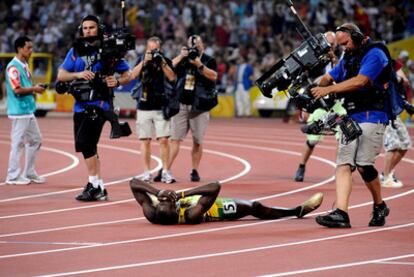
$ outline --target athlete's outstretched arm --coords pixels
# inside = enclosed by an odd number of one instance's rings
[[[188,196],[197,195],[201,195],[201,196],[198,202],[194,207],[187,209],[185,213],[186,221],[190,223],[200,223],[203,218],[203,214],[208,211],[215,201],[219,193],[220,189],[220,185],[217,181],[216,183],[212,183],[196,187],[187,191],[184,191],[180,193],[177,193],[177,197],[180,198]]]

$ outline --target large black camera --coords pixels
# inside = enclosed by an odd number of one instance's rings
[[[296,19],[299,23],[297,27],[300,34],[305,41],[286,58],[279,61],[274,65],[255,82],[264,96],[271,98],[273,89],[280,91],[288,90],[288,95],[299,109],[311,113],[318,108],[322,108],[328,111],[335,101],[333,96],[316,100],[310,92],[316,78],[322,74],[325,67],[331,61],[328,53],[331,47],[324,34],[317,34],[315,37],[309,30],[298,15],[291,0],[287,0],[287,4]],[[314,134],[332,134],[335,126],[339,125],[345,137],[343,141],[347,143],[353,140],[361,134],[359,125],[350,118],[341,116],[335,113],[329,113],[330,116],[323,118],[312,126],[305,126],[304,132]]]
[[[257,80],[256,83],[265,97],[272,97],[272,90],[275,88],[280,91],[286,90],[291,87],[289,93],[293,92],[312,83],[314,78],[318,77],[326,66],[330,61],[328,53],[331,47],[326,38],[323,34],[313,35],[306,26],[298,15],[293,5],[292,1],[288,0],[287,4],[293,14],[299,23],[297,29],[305,41],[286,58],[279,61],[274,65]]]
[[[122,59],[125,55],[127,51],[135,49],[135,36],[128,32],[124,28],[108,34],[104,34],[100,36],[86,37],[81,37],[77,38],[73,46],[75,53],[79,56],[97,56],[97,59],[102,61],[105,63],[109,63],[112,61]]]
[[[199,57],[200,54],[198,49],[194,46],[193,47],[189,47],[188,50],[188,58],[192,60],[194,60],[198,57]]]
[[[162,53],[159,49],[153,49],[151,52],[152,58],[152,62],[157,65],[161,65],[162,61],[163,61],[164,57]]]

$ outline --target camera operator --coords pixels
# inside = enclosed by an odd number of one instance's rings
[[[389,210],[382,198],[378,173],[374,166],[376,156],[380,153],[385,126],[388,122],[388,114],[386,110],[386,93],[380,89],[389,81],[389,61],[384,51],[378,47],[373,47],[370,38],[364,36],[356,25],[352,23],[345,23],[336,29],[337,43],[343,47],[345,52],[344,56],[332,70],[323,76],[319,86],[311,89],[312,95],[317,99],[332,94],[344,98],[344,107],[351,118],[359,124],[362,130],[362,135],[357,139],[346,145],[341,141],[338,147],[337,155],[336,182],[337,209],[324,216],[318,216],[316,220],[318,224],[328,227],[341,228],[351,228],[348,212],[349,197],[352,189],[352,172],[357,169],[372,195],[374,203],[372,217],[368,226],[384,226],[385,218],[389,214]]]
[[[177,91],[180,103],[180,112],[171,119],[172,132],[171,137],[169,166],[171,167],[179,152],[180,144],[185,137],[189,130],[191,130],[193,141],[191,154],[192,162],[192,170],[190,176],[191,182],[196,182],[200,181],[198,170],[202,154],[202,147],[203,139],[209,120],[209,111],[199,111],[195,109],[194,104],[197,90],[203,89],[207,92],[212,92],[215,88],[215,83],[217,79],[217,67],[216,60],[212,57],[204,53],[204,45],[201,37],[197,35],[189,36],[188,43],[188,47],[182,47],[180,54],[172,61],[177,73]]]
[[[104,186],[101,174],[101,169],[99,157],[97,151],[97,146],[103,126],[106,120],[102,115],[102,111],[107,111],[111,109],[110,102],[110,89],[128,83],[130,79],[130,72],[128,64],[122,59],[115,64],[113,69],[120,74],[120,78],[116,79],[113,75],[104,77],[103,84],[95,93],[93,98],[89,101],[80,100],[80,95],[73,95],[76,101],[74,107],[74,130],[75,146],[76,152],[82,152],[89,176],[88,182],[83,191],[83,192],[75,198],[80,201],[88,201],[107,200],[107,192]],[[94,80],[96,74],[105,69],[101,61],[96,61],[96,53],[86,56],[79,56],[75,53],[74,48],[71,48],[65,58],[59,69],[57,77],[58,81],[69,81],[81,79],[89,81]],[[88,15],[82,19],[79,29],[80,37],[95,37],[99,40],[103,35],[103,25],[100,24],[99,18],[93,15]]]
[[[146,182],[150,182],[152,178],[150,171],[151,149],[151,140],[153,133],[153,129],[155,129],[155,134],[160,146],[160,154],[163,166],[162,179],[163,183],[173,183],[175,180],[170,173],[168,164],[169,148],[168,139],[171,133],[171,127],[170,120],[165,120],[162,109],[166,102],[166,86],[176,82],[176,75],[172,69],[172,65],[170,60],[163,56],[161,50],[161,40],[157,37],[152,37],[147,40],[146,51],[144,55],[138,58],[138,63],[132,71],[132,78],[138,78],[138,87],[139,89],[134,97],[137,101],[137,112],[136,127],[138,136],[141,142],[141,149],[145,170],[141,179]]]

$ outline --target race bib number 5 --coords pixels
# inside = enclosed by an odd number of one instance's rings
[[[230,200],[225,200],[227,201],[223,201],[223,213],[226,214],[233,214],[237,212],[237,206],[235,202]]]

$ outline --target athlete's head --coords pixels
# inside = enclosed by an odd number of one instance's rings
[[[163,225],[170,225],[177,224],[178,222],[178,215],[176,203],[170,200],[164,200],[159,202],[156,208],[155,213],[156,222]]]

